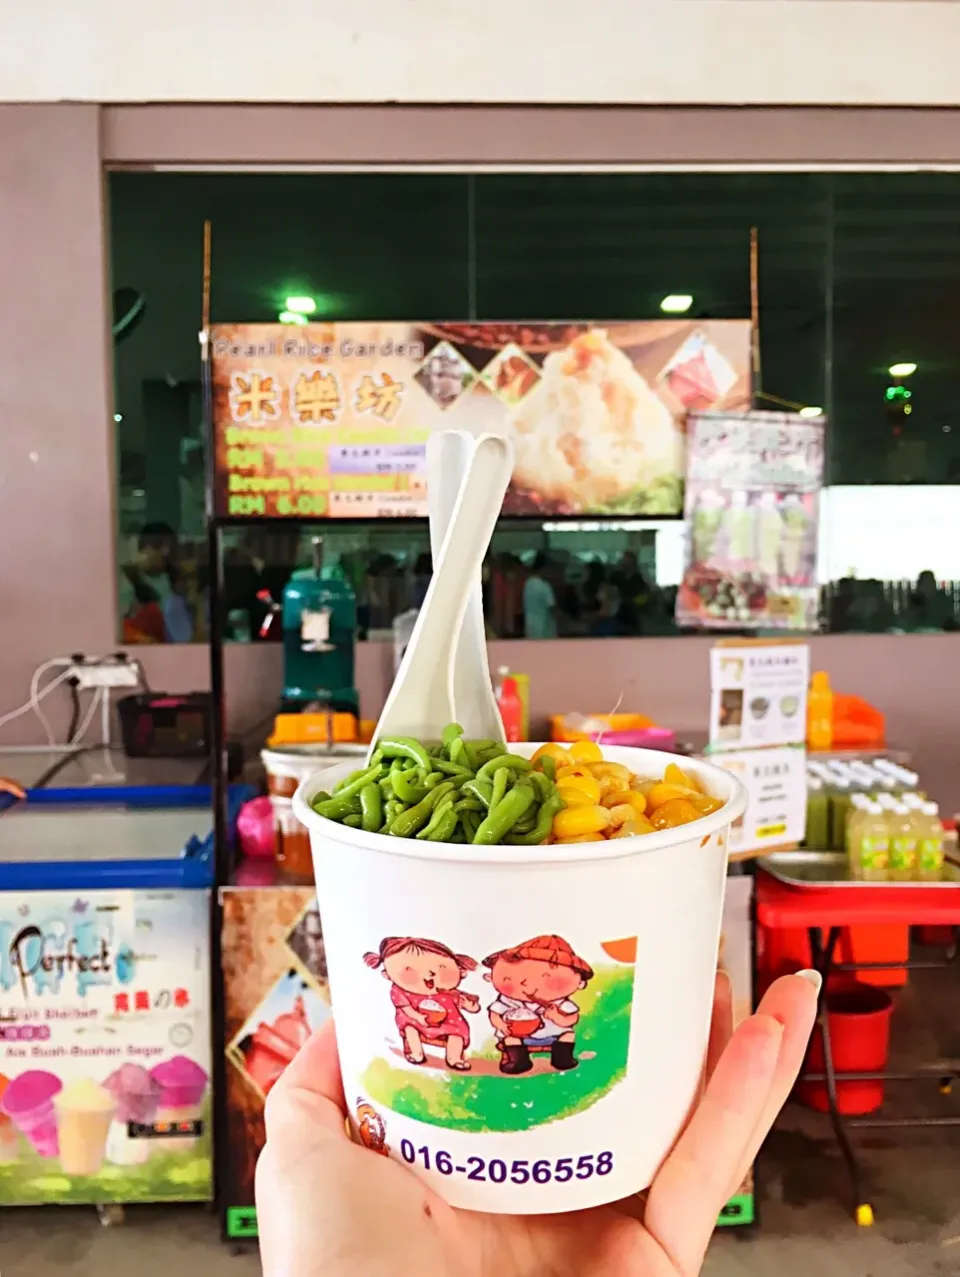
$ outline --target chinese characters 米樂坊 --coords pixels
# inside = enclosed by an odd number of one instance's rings
[[[301,423],[334,422],[342,408],[339,384],[334,373],[316,370],[309,376],[304,373],[299,375],[293,390],[294,410]]]
[[[362,377],[357,387],[354,406],[357,413],[370,413],[385,421],[391,421],[399,409],[404,384],[394,380],[389,373],[383,372],[379,384],[374,376],[366,374]]]

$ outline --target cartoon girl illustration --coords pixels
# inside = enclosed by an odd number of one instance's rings
[[[427,939],[408,937],[385,937],[377,951],[364,954],[364,961],[372,970],[380,969],[391,985],[391,995],[405,1058],[409,1063],[421,1065],[427,1062],[423,1044],[444,1045],[446,1066],[460,1072],[470,1071],[471,1065],[463,1058],[471,1037],[463,1012],[477,1013],[480,1004],[476,996],[458,990],[463,977],[478,966],[471,957],[455,953],[443,943]]]

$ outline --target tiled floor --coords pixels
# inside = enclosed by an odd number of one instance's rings
[[[792,1105],[770,1142],[762,1164],[763,1198],[761,1227],[748,1235],[723,1234],[717,1238],[705,1268],[705,1277],[938,1277],[960,1273],[960,1130],[861,1133],[857,1138],[878,1222],[872,1230],[857,1230],[843,1206],[847,1186],[843,1169],[824,1120]],[[11,1211],[0,1214],[0,1271],[3,1277],[119,1277],[256,1277],[260,1268],[255,1252],[236,1254],[219,1242],[216,1220],[202,1209],[143,1208],[129,1212],[124,1226],[103,1228],[92,1210]],[[960,1057],[960,970],[915,974],[910,991],[899,998],[894,1063]],[[892,1091],[892,1111],[930,1111],[960,1113],[960,1094],[943,1100],[932,1084],[929,1088],[901,1087]]]

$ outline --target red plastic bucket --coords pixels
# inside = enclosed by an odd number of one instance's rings
[[[845,1072],[879,1072],[885,1069],[888,1058],[890,1029],[893,1001],[888,993],[874,986],[856,984],[827,992],[826,1005],[834,1068],[838,1074]],[[883,1104],[885,1084],[881,1081],[837,1081],[837,1101],[839,1112],[848,1115],[859,1115],[873,1112]],[[803,1082],[797,1086],[797,1098],[809,1107],[825,1113],[829,1108],[826,1084],[822,1082]],[[825,1069],[822,1035],[818,1024],[813,1033],[804,1072],[822,1073]]]

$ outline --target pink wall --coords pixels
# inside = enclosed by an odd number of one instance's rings
[[[570,711],[607,712],[623,693],[622,709],[641,712],[683,733],[706,732],[709,697],[709,638],[567,640],[552,642],[495,642],[490,645],[491,668],[504,664],[531,674],[532,719],[535,731],[542,731],[549,713]],[[837,690],[862,696],[886,713],[889,743],[910,749],[932,795],[952,812],[960,807],[960,682],[949,673],[960,668],[960,634],[942,635],[817,636],[811,640],[813,666],[827,670]],[[234,730],[241,733],[270,713],[281,686],[280,650],[271,646],[228,648],[227,661],[228,714]],[[206,649],[195,647],[148,650],[146,663],[157,686],[180,691],[207,685]],[[357,651],[357,673],[364,716],[375,717],[382,705],[392,677],[393,649],[390,643],[361,643]]]
[[[0,241],[4,253],[0,303],[0,579],[4,589],[0,651],[0,715],[26,698],[31,674],[39,661],[79,649],[102,654],[116,647],[113,450],[99,113],[95,106],[0,106]],[[623,708],[643,711],[685,733],[705,727],[709,639],[646,639],[492,644],[491,661],[531,672],[534,723],[555,710],[610,710],[623,692]],[[813,664],[828,669],[837,688],[870,698],[887,714],[890,740],[911,749],[930,789],[942,804],[960,805],[960,681],[960,635],[829,637],[813,639]],[[279,650],[261,647],[228,651],[228,712],[233,730],[242,732],[267,715],[280,687]],[[207,652],[200,646],[139,650],[154,686],[184,691],[208,686]],[[392,647],[387,644],[362,644],[358,651],[358,677],[365,714],[377,714],[391,677]],[[38,740],[37,722],[28,715],[0,731],[3,745]],[[51,716],[61,735],[66,725],[66,706],[59,702]]]
[[[0,481],[0,580],[3,590],[0,654],[0,704],[4,712],[26,700],[31,672],[41,660],[76,649],[107,651],[115,642],[113,547],[113,426],[109,392],[106,289],[98,108],[91,106],[0,106]],[[3,744],[36,737],[37,724],[23,719],[3,729]]]

